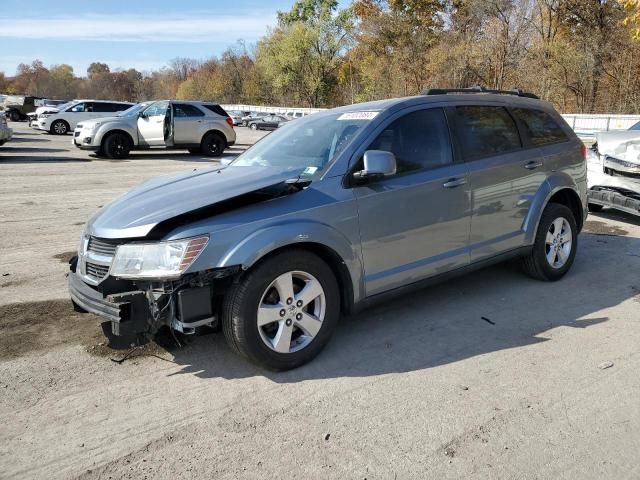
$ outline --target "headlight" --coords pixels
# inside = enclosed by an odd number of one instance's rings
[[[47,118],[51,116],[51,114],[43,113],[38,116],[38,118]]]
[[[208,237],[204,236],[184,240],[143,244],[139,243],[126,244],[118,246],[110,272],[112,276],[123,278],[177,278],[191,265],[205,247],[208,241]]]

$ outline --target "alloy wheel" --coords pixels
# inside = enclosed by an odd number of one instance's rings
[[[565,265],[569,258],[572,250],[573,240],[571,227],[568,221],[564,217],[559,217],[552,222],[546,235],[545,246],[545,253],[547,261],[552,268],[559,269]]]
[[[320,331],[326,312],[326,296],[321,284],[316,278],[307,272],[299,271],[290,271],[279,276],[268,286],[261,297],[257,313],[257,324],[261,339],[268,348],[279,353],[285,354],[300,351],[309,345]]]

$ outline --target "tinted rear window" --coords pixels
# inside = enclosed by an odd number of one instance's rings
[[[560,126],[550,115],[545,112],[538,110],[515,108],[513,111],[515,115],[521,122],[530,139],[531,143],[535,145],[541,145],[559,142],[567,140],[567,136]]]
[[[221,106],[212,104],[205,104],[204,107],[213,112],[217,114],[226,117],[230,116],[227,113]]]
[[[521,148],[521,143],[518,130],[514,121],[508,112],[504,107],[484,106],[460,106],[455,108],[459,119],[459,126],[458,131],[464,154],[466,158],[475,158],[503,153]]]
[[[186,104],[174,104],[174,108],[175,116],[180,118],[183,117],[195,117],[204,116],[204,114],[201,110],[196,107],[192,105]]]
[[[94,103],[93,104],[93,111],[96,112],[114,112],[115,110],[115,105],[110,103],[96,102]]]

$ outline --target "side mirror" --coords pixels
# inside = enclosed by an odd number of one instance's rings
[[[364,153],[364,169],[354,173],[354,179],[357,181],[367,181],[393,175],[396,173],[397,164],[395,155],[391,152],[380,150],[369,150]]]
[[[145,119],[147,118],[145,114],[144,115],[144,111],[140,111],[139,113],[138,111],[138,118],[142,118]]]

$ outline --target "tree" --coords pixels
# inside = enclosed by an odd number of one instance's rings
[[[636,40],[640,40],[640,0],[622,0],[621,2],[627,15],[624,20],[624,24],[633,26],[633,36]]]
[[[97,77],[103,74],[110,73],[110,69],[108,65],[104,63],[96,62],[92,62],[87,69],[87,75],[89,79]]]

